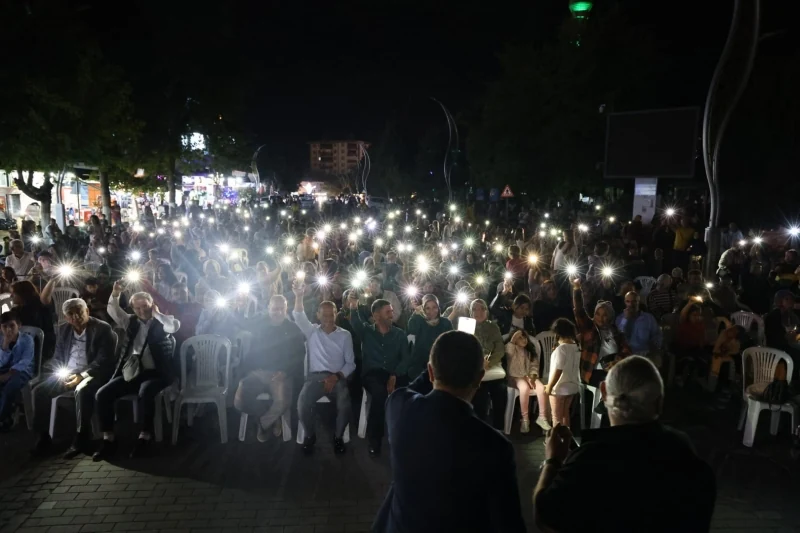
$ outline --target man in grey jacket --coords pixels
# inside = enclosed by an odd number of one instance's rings
[[[67,322],[58,328],[54,358],[48,363],[49,371],[44,373],[42,382],[33,390],[35,408],[34,429],[40,433],[40,438],[33,451],[34,455],[44,455],[49,449],[52,442],[49,427],[51,400],[64,393],[74,393],[76,407],[77,429],[76,436],[64,458],[72,458],[86,451],[91,439],[91,421],[94,411],[96,391],[109,380],[115,369],[116,336],[109,324],[89,316],[88,306],[84,300],[75,297],[64,302],[62,308]]]

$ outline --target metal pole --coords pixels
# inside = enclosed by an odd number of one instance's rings
[[[453,139],[454,135],[455,137],[456,150],[460,145],[459,136],[457,126],[452,116],[452,115],[442,102],[433,97],[429,97],[435,102],[439,104],[445,114],[448,124],[449,132],[448,143],[443,164],[443,169],[446,185],[448,189],[448,203],[452,203],[453,197],[451,183],[451,179],[452,162],[450,159],[450,154],[452,149]]]

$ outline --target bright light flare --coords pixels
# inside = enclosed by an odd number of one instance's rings
[[[454,251],[458,249],[458,244],[456,243],[452,243],[450,247]]]
[[[455,275],[459,274],[459,270],[457,266],[455,265],[453,265],[449,267],[449,273]]]
[[[330,224],[325,224],[323,227],[323,231],[326,233],[328,233],[332,231],[332,225]]]
[[[739,246],[743,247],[747,245],[747,240],[740,240],[738,244],[739,244]]]
[[[794,226],[788,229],[789,233],[789,234],[794,237],[798,236],[800,233],[800,228]]]
[[[351,232],[348,237],[348,240],[352,242],[354,242],[358,240],[358,236],[357,233],[353,232]]]
[[[162,235],[166,232],[165,231],[163,228],[157,228],[157,234]]]
[[[281,260],[283,264],[288,265],[292,263],[292,257],[289,255],[285,255]]]
[[[446,258],[449,254],[449,252],[447,248],[442,248],[440,251],[442,258]]]
[[[589,229],[587,225],[585,224],[579,224],[578,228],[580,232],[586,233]]]
[[[550,214],[548,213],[544,213],[544,217],[545,219],[549,219],[550,218]]]
[[[530,254],[528,257],[528,262],[531,264],[537,264],[538,262],[538,256],[534,254]]]
[[[378,246],[382,246],[384,245],[384,241],[382,238],[378,238],[375,240],[375,244]]]
[[[714,286],[714,284],[710,282],[706,282],[705,285],[706,288],[709,289],[713,288]]]
[[[415,286],[410,286],[405,289],[405,292],[407,296],[407,297],[412,298],[416,297],[419,292],[419,289]]]
[[[468,302],[469,298],[468,294],[464,292],[458,292],[456,296],[456,301],[459,303],[464,304]]]
[[[674,208],[670,207],[665,210],[665,212],[668,217],[672,217],[676,214],[676,210]]]
[[[140,281],[141,279],[141,273],[137,270],[131,270],[125,274],[125,279],[129,282],[135,283]]]
[[[510,271],[506,271],[505,273],[504,271],[504,278],[505,280],[509,280],[513,279],[513,275]]]
[[[68,367],[64,366],[62,366],[57,369],[54,374],[55,374],[56,378],[62,381],[66,381],[66,380],[72,373],[72,372]]]
[[[417,209],[415,213],[418,216],[420,216],[422,213],[423,212],[419,209]]]
[[[295,246],[296,244],[296,239],[293,237],[287,237],[285,241],[286,246]]]
[[[457,208],[456,204],[450,204],[449,207],[449,211],[454,212]]]
[[[216,308],[222,308],[226,307],[227,303],[226,299],[225,298],[220,296],[216,300],[214,304]]]
[[[547,233],[544,231],[540,231],[539,233],[539,237],[543,238],[547,236]]]
[[[130,252],[129,256],[132,261],[137,262],[141,259],[142,255],[140,251],[136,250],[134,250]]]
[[[35,244],[38,244],[42,239],[38,236],[34,236],[32,237],[31,238],[31,242]]]
[[[426,273],[430,270],[431,266],[429,260],[423,255],[419,255],[416,260],[416,269],[422,273]]]
[[[489,226],[491,222],[488,220],[485,221],[485,226]]]
[[[176,238],[180,238],[182,237],[182,233],[181,232],[176,230],[176,231],[173,232],[173,236]]]
[[[569,276],[573,276],[577,274],[578,272],[578,268],[575,264],[571,264],[566,266],[565,270],[566,272]]]
[[[269,255],[271,255],[273,254],[275,250],[273,246],[268,246],[266,249],[266,253]]]
[[[752,240],[757,244],[761,244],[763,242],[763,238],[761,237],[756,237]]]
[[[316,281],[318,285],[323,287],[328,285],[329,283],[327,276],[323,275],[319,275],[316,280]]]
[[[223,243],[219,245],[219,249],[221,253],[226,254],[230,251],[230,247],[228,244],[224,243]]]
[[[247,226],[243,226],[245,227],[243,228],[245,232],[249,232],[250,228],[250,227],[246,225]]]
[[[475,245],[475,239],[471,237],[467,237],[464,241],[464,245],[467,247],[471,247]]]
[[[485,284],[485,280],[484,276],[480,276],[480,275],[475,278],[475,280],[476,284],[481,285]]]
[[[341,231],[342,230],[346,230],[348,227],[346,223],[341,223],[339,227]]]
[[[493,246],[493,250],[497,253],[502,253],[504,249],[504,247],[502,244],[498,243],[497,243]]]
[[[249,294],[251,288],[249,283],[243,282],[238,284],[237,288],[237,292],[240,294]]]
[[[67,278],[72,277],[75,273],[75,269],[72,265],[64,264],[65,265],[60,265],[57,269],[58,274],[62,277]]]
[[[302,281],[304,280],[306,275],[304,270],[298,270],[295,275],[295,278],[300,281]]]
[[[615,223],[616,219],[616,217],[612,216],[608,218],[608,222],[611,223]]]
[[[605,278],[612,277],[614,274],[614,270],[612,267],[606,266],[607,267],[603,267],[601,272],[603,277],[607,277]]]
[[[172,226],[175,228],[178,228],[180,225],[179,220],[178,222],[177,220],[172,222]]]
[[[101,247],[97,250],[100,255],[102,255],[106,253],[106,249],[105,247]]]
[[[412,231],[412,227],[410,225],[406,225],[404,228],[404,232],[406,233],[410,233]]]
[[[361,218],[359,217],[355,217],[354,220],[355,223],[357,224],[361,223]]]

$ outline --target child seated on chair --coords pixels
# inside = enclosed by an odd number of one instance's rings
[[[539,378],[540,360],[535,348],[528,341],[527,334],[521,330],[517,330],[505,346],[508,363],[508,377],[510,386],[518,389],[522,420],[521,421],[520,432],[524,434],[530,432],[529,409],[530,395],[535,392],[539,405],[539,415],[536,422],[539,427],[546,431],[551,429],[548,419],[548,403],[544,385]]]
[[[713,393],[716,389],[719,374],[723,363],[731,363],[731,371],[730,375],[735,375],[735,370],[734,357],[742,351],[740,340],[745,334],[744,328],[740,326],[731,325],[720,333],[714,345],[707,386],[708,391]]]

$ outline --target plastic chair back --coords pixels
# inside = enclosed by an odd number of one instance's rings
[[[758,340],[759,344],[764,344],[764,334],[765,326],[762,318],[755,313],[743,311],[739,311],[731,314],[731,320],[735,325],[742,326],[749,335],[753,324],[755,322],[758,328]]]
[[[250,295],[247,306],[245,312],[245,318],[250,318],[254,317],[257,313],[257,307],[258,301],[256,297],[252,295]]]
[[[750,384],[769,383],[773,381],[778,364],[781,360],[785,361],[787,372],[787,381],[791,384],[793,368],[793,361],[790,356],[783,351],[771,348],[761,347],[751,347],[744,350],[742,354],[743,374],[747,376],[748,360],[752,363],[753,382],[748,384],[746,378],[743,382],[743,393],[746,398],[746,392],[747,388]]]
[[[187,283],[188,277],[186,273],[178,271],[173,272],[175,273],[176,279],[180,282]]]
[[[43,352],[44,334],[42,329],[31,326],[20,326],[20,332],[27,333],[33,337],[35,350],[34,355],[35,358],[34,363],[34,368],[35,374],[31,378],[36,379],[41,375],[41,369],[43,361]]]
[[[647,297],[656,283],[657,281],[655,278],[647,276],[640,276],[634,279],[634,284],[638,283],[641,287],[640,294],[640,298],[645,301]]]
[[[78,298],[80,294],[77,289],[70,287],[58,287],[53,290],[52,297],[55,306],[59,325],[65,322],[64,314],[62,308],[63,303],[69,299]]]
[[[219,357],[220,350],[224,350],[225,354],[224,383],[224,388],[227,389],[229,385],[229,380],[231,357],[231,340],[218,335],[199,335],[188,338],[181,346],[180,352],[181,364],[181,391],[190,388],[208,388],[219,387],[220,372]],[[189,384],[187,380],[187,358],[190,347],[193,349],[193,373],[194,382]]]
[[[13,300],[10,294],[6,293],[0,300],[0,312],[6,312],[10,310],[13,306]]]

